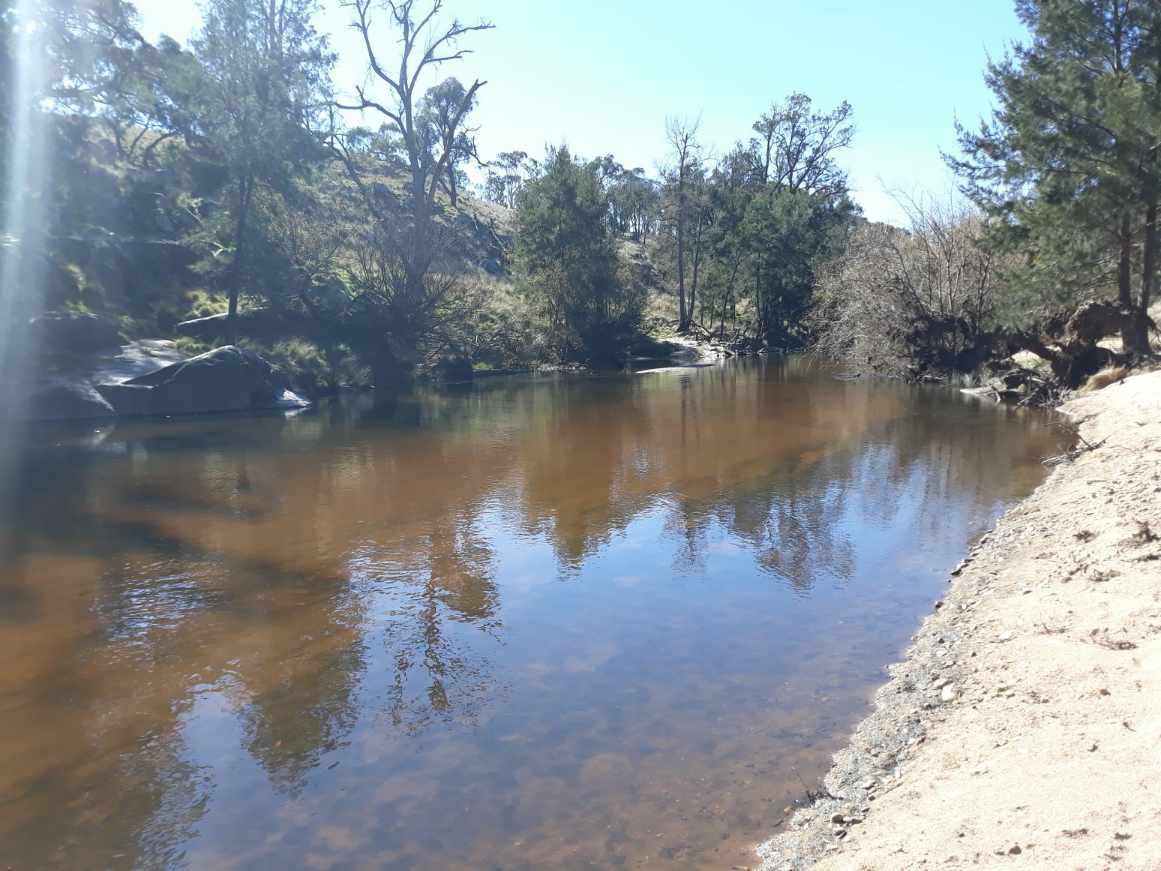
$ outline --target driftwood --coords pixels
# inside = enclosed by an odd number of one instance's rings
[[[1063,386],[1072,389],[1079,387],[1088,377],[1110,365],[1125,365],[1130,362],[1129,356],[1115,352],[1098,344],[1105,337],[1119,333],[1135,319],[1136,313],[1113,302],[1091,300],[1082,304],[1066,317],[1059,314],[1044,319],[1037,330],[1015,331],[1006,336],[1009,353],[1021,350],[1028,351],[1048,361],[1055,377]]]
[[[960,316],[939,317],[928,315],[915,318],[905,325],[902,336],[911,364],[911,376],[917,380],[939,380],[950,373],[975,373],[985,365],[997,379],[991,386],[997,397],[1009,400],[1051,404],[1064,390],[1077,388],[1091,376],[1105,368],[1131,364],[1131,356],[1100,346],[1099,341],[1133,327],[1141,317],[1139,312],[1114,302],[1090,300],[1075,308],[1056,312],[1045,312],[1031,328],[1016,330],[983,330],[979,325]],[[1030,352],[1048,363],[1051,376],[1018,365],[1010,358],[1020,351]]]
[[[1054,405],[1062,399],[1065,391],[1078,388],[1095,374],[1111,367],[1130,367],[1134,361],[1132,355],[1117,352],[1098,344],[1106,338],[1118,334],[1139,317],[1139,313],[1113,302],[1090,300],[1070,311],[1044,315],[1034,329],[999,332],[990,337],[994,351],[988,367],[993,377],[988,386],[996,399],[1024,405]],[[1030,352],[1048,363],[1050,374],[1018,365],[1010,356],[1021,351]]]
[[[1072,461],[1084,454],[1096,450],[1102,446],[1107,442],[1107,437],[1095,443],[1091,443],[1078,434],[1080,445],[1065,453],[1044,458],[1041,462],[1045,465],[1052,466]]]
[[[1062,389],[1056,379],[1031,369],[1013,364],[1008,360],[992,366],[998,374],[987,386],[996,400],[1023,406],[1041,406],[1054,405],[1061,399]]]

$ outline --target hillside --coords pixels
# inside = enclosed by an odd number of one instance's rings
[[[221,342],[220,330],[182,328],[182,323],[225,313],[227,301],[222,287],[232,260],[225,221],[228,189],[218,168],[203,164],[176,145],[156,167],[129,166],[99,129],[63,120],[61,127],[72,153],[55,180],[52,229],[45,253],[47,279],[38,313],[56,322],[73,318],[103,336],[114,332],[124,341],[176,340],[176,350],[195,354]],[[246,243],[256,259],[241,292],[242,340],[287,371],[297,389],[310,395],[369,382],[369,372],[340,338],[312,329],[288,329],[284,313],[294,304],[297,282],[329,285],[328,293],[345,294],[346,276],[359,267],[357,241],[370,230],[363,197],[338,161],[330,161],[303,178],[295,189],[259,198],[256,223]],[[537,314],[517,285],[514,259],[515,213],[509,208],[462,193],[455,207],[441,190],[436,201],[437,257],[432,269],[453,277],[466,304],[450,353],[469,357],[476,368],[511,369],[556,362],[537,326]],[[662,334],[676,318],[675,305],[646,247],[621,238],[617,244],[620,282],[647,295],[646,327]],[[61,374],[86,369],[87,355],[55,327],[42,331],[40,371]],[[407,224],[405,176],[378,173],[364,178],[379,207],[398,215],[398,226]],[[274,327],[262,321],[264,312],[279,313]]]

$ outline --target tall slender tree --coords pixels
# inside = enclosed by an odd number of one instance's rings
[[[670,149],[672,163],[668,171],[670,194],[670,220],[673,226],[676,239],[676,266],[678,290],[678,331],[682,333],[688,331],[692,320],[692,304],[687,307],[686,260],[688,237],[693,216],[691,206],[691,189],[694,179],[701,173],[702,165],[701,149],[697,138],[700,122],[672,118],[667,121],[667,137]]]

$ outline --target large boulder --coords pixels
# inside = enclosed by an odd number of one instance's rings
[[[25,412],[28,417],[35,420],[54,421],[107,419],[115,415],[112,405],[90,384],[82,381],[75,382],[62,380],[39,386],[28,397]]]
[[[229,345],[120,383],[96,386],[102,395],[121,416],[160,416],[223,412],[235,412],[300,406],[306,404],[289,392],[288,378],[255,352]]]
[[[30,326],[35,342],[42,348],[50,352],[83,355],[118,347],[122,340],[117,326],[114,322],[94,314],[63,311],[46,313],[31,320]]]

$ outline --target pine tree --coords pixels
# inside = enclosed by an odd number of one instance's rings
[[[1017,13],[1030,32],[1030,40],[987,68],[987,82],[999,104],[992,117],[975,130],[957,127],[963,156],[946,158],[963,180],[963,191],[997,220],[1000,241],[1026,254],[1021,267],[1009,275],[1012,306],[1031,306],[1036,301],[1074,301],[1089,293],[1114,291],[1125,313],[1122,332],[1126,352],[1149,353],[1147,309],[1153,297],[1157,270],[1157,211],[1161,174],[1157,153],[1161,135],[1161,8],[1148,0],[1017,0]]]
[[[641,295],[617,281],[617,250],[606,223],[610,198],[601,183],[596,164],[575,160],[566,147],[549,150],[542,175],[526,184],[519,198],[517,255],[522,275],[532,298],[542,312],[561,357],[578,354],[609,363],[640,320],[643,303]]]

